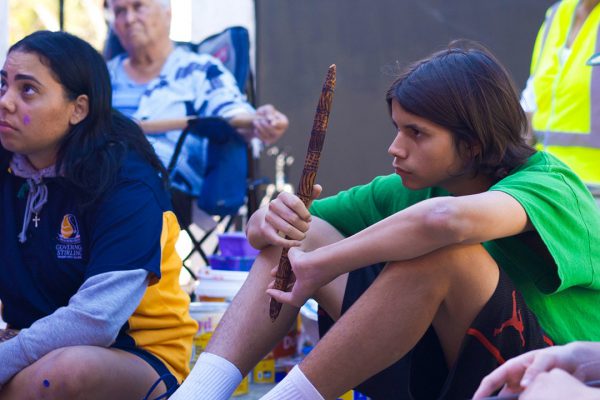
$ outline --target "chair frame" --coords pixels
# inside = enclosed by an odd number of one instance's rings
[[[234,225],[235,220],[239,215],[239,210],[235,213],[219,216],[219,219],[213,227],[205,231],[203,236],[199,239],[195,236],[190,227],[193,221],[187,221],[179,226],[187,233],[192,244],[192,248],[188,254],[181,260],[184,262],[186,261],[197,251],[206,265],[209,265],[208,253],[203,249],[203,245],[219,227],[225,224],[223,230],[225,232],[229,231]],[[213,124],[220,124],[227,129],[235,130],[224,119],[217,117],[209,117],[207,118],[197,118],[190,121],[179,137],[175,147],[173,155],[167,167],[167,171],[170,177],[176,165],[186,139],[188,135],[200,135],[191,127],[200,123]],[[216,254],[219,249],[218,244],[209,254]],[[191,202],[195,199],[190,196]]]

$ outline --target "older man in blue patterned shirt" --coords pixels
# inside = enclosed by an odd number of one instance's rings
[[[165,165],[169,162],[182,129],[162,131],[150,127],[150,121],[182,119],[189,116],[233,118],[242,119],[246,116],[255,114],[250,126],[237,130],[247,140],[257,138],[267,144],[275,143],[288,128],[288,118],[269,104],[254,110],[239,90],[234,77],[217,59],[209,55],[196,53],[181,47],[175,47],[169,36],[171,13],[169,0],[110,0],[110,6],[114,16],[114,31],[127,52],[113,58],[108,64],[113,86],[113,107],[140,122],[154,148]],[[187,141],[178,167],[194,187],[201,184],[202,169],[186,164],[191,159],[185,154],[193,149],[196,158],[202,155],[207,142],[195,138]]]

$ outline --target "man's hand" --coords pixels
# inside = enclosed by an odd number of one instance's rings
[[[256,117],[253,122],[254,130],[253,135],[268,145],[270,145],[278,141],[288,128],[289,124],[288,118],[282,113],[269,104],[267,104],[260,107],[256,110]]]

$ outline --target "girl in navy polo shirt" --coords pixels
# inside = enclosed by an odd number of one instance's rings
[[[154,398],[173,391],[188,373],[192,337],[197,327],[187,312],[189,299],[178,284],[181,261],[173,248],[180,230],[165,188],[165,171],[138,126],[111,108],[111,89],[108,72],[101,56],[86,42],[68,33],[40,31],[26,37],[11,47],[1,72],[0,107],[0,198],[1,205],[0,282],[1,317],[19,334],[0,344],[0,399],[29,398],[73,399],[129,399]]]

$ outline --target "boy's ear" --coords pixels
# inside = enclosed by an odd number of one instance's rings
[[[481,154],[481,144],[477,142],[475,143],[469,143],[463,142],[460,146],[460,148],[461,156],[467,159],[472,159]]]
[[[82,121],[82,120],[86,118],[89,112],[89,99],[87,95],[79,95],[74,102],[74,108],[69,121],[71,125],[75,125]]]
[[[470,145],[470,150],[472,157],[479,156],[481,153],[481,145],[480,143],[476,143],[471,146]]]

